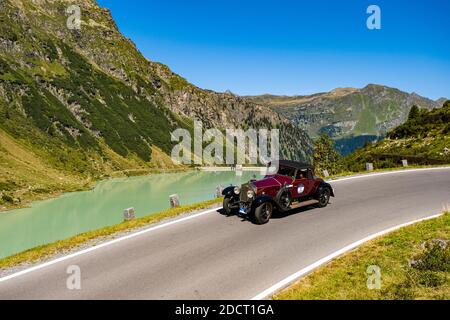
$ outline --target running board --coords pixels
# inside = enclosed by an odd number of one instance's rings
[[[306,200],[308,201],[299,202],[292,205],[291,205],[290,209],[296,209],[298,208],[307,206],[312,205],[319,203],[319,201],[317,200]]]

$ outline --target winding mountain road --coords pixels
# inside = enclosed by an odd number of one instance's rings
[[[354,177],[331,182],[336,194],[327,208],[319,209],[309,207],[298,210],[287,216],[273,218],[268,225],[257,226],[236,216],[226,217],[214,211],[157,228],[72,257],[62,259],[31,271],[0,279],[0,299],[250,299],[278,282],[324,257],[354,242],[391,227],[442,212],[443,206],[450,204],[450,168],[423,169]],[[72,265],[80,266],[81,275],[81,290],[67,290],[67,268]]]

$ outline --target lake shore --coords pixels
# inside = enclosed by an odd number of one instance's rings
[[[40,186],[35,186],[24,189],[15,190],[12,194],[8,193],[0,193],[0,214],[7,213],[12,210],[27,208],[33,203],[46,200],[54,199],[70,193],[93,190],[98,183],[110,180],[121,178],[145,176],[150,176],[158,174],[194,171],[198,169],[185,167],[186,168],[172,169],[151,169],[147,170],[141,169],[134,170],[118,171],[109,176],[96,178],[92,177],[87,178],[67,184],[61,184],[56,187],[41,188]],[[4,194],[8,195],[2,200]]]

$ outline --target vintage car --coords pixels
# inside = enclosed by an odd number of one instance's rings
[[[285,212],[302,206],[315,204],[319,207],[327,207],[331,196],[334,197],[334,192],[332,187],[322,179],[314,176],[314,170],[312,166],[293,161],[280,160],[277,165],[268,165],[277,168],[275,172],[269,173],[261,180],[253,180],[241,186],[231,186],[223,190],[223,209],[227,215],[238,213],[253,217],[256,224],[264,224],[269,221],[274,211]]]

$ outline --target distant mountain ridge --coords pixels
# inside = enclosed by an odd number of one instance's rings
[[[405,121],[413,104],[426,109],[440,108],[446,99],[442,98],[437,101],[422,97],[414,93],[407,93],[400,90],[381,85],[370,84],[361,89],[351,88],[338,88],[329,92],[303,96],[283,96],[265,95],[244,97],[249,101],[265,105],[282,114],[292,121],[293,123],[302,127],[314,138],[323,133],[328,133],[333,139],[352,142],[352,138],[361,143],[365,142],[364,136],[370,140],[383,135]]]

